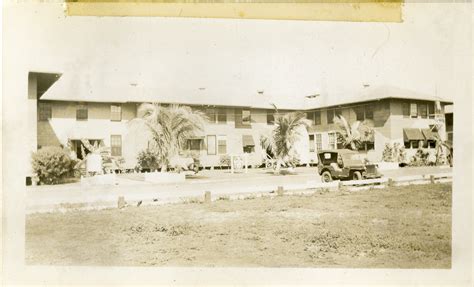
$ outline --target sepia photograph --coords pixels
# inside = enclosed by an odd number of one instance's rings
[[[215,17],[216,10],[191,10],[202,1],[181,2],[173,11],[171,2],[155,1],[140,6],[140,1],[105,1],[97,5],[83,1],[12,1],[3,7],[3,173],[16,179],[16,189],[3,188],[4,218],[16,223],[4,225],[4,246],[15,243],[19,253],[5,247],[3,256],[10,256],[26,268],[144,268],[249,268],[253,270],[305,269],[428,270],[454,273],[454,264],[470,270],[472,250],[455,243],[453,211],[472,217],[471,176],[472,171],[471,24],[471,4],[404,1],[299,1],[289,11],[269,9],[265,14],[250,3]],[[471,243],[472,218],[459,238]],[[457,284],[467,286],[472,278],[464,270]],[[454,252],[468,255],[468,265],[461,261]],[[306,7],[315,10],[306,14],[291,14]],[[268,5],[270,1],[256,1],[255,5]],[[22,240],[5,239],[12,234]],[[322,14],[333,6],[333,14]],[[348,10],[351,18],[342,18]]]

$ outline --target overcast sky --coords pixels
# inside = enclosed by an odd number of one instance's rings
[[[197,98],[203,86],[211,96],[219,95],[237,103],[241,99],[253,99],[257,90],[264,90],[269,100],[293,102],[301,100],[307,95],[318,93],[332,97],[350,97],[359,93],[364,82],[372,86],[389,85],[451,99],[456,76],[453,66],[454,47],[463,45],[455,30],[465,23],[460,16],[466,8],[459,4],[407,4],[403,9],[403,23],[374,23],[209,19],[117,17],[65,17],[62,5],[30,5],[7,8],[5,19],[10,24],[4,34],[8,47],[21,55],[16,62],[16,69],[61,72],[64,78],[77,85],[70,93],[84,93],[88,90],[106,95],[125,93],[132,83],[144,93]]]

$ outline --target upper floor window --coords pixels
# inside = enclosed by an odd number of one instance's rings
[[[408,117],[406,118],[410,117],[411,110],[410,109],[410,104],[407,102],[403,102],[402,105],[402,113],[403,117]]]
[[[418,111],[417,104],[415,103],[410,103],[410,116],[413,118],[417,118],[418,116]]]
[[[315,111],[313,112],[309,112],[307,115],[308,119],[314,124],[312,125],[320,125],[321,123],[321,111]]]
[[[428,103],[428,115],[430,119],[434,119],[435,117],[435,104],[433,102],[429,102],[431,103]]]
[[[425,118],[425,120],[428,116],[428,109],[427,105],[423,103],[424,104],[419,104],[418,107],[419,113],[421,117],[421,118]]]
[[[242,124],[245,125],[250,125],[251,123],[251,114],[250,110],[242,110]]]
[[[120,121],[122,120],[121,105],[111,105],[111,120],[114,121]]]
[[[361,121],[365,120],[364,109],[364,107],[363,106],[359,106],[354,109],[356,114],[356,119],[357,121]]]
[[[226,109],[218,109],[217,112],[217,123],[222,124],[228,123],[227,122],[227,113]]]
[[[225,109],[221,109],[210,108],[206,109],[206,114],[207,118],[210,123],[218,123],[222,124],[223,123],[225,124],[227,121],[227,116],[226,111]]]
[[[333,109],[331,110],[327,110],[327,122],[328,124],[332,124],[334,121],[334,111]]]
[[[44,103],[39,103],[38,117],[39,121],[47,121],[52,118],[52,108],[50,104]]]
[[[266,113],[267,119],[267,124],[274,124],[275,120],[274,113],[273,111],[267,110],[267,115]]]
[[[87,120],[88,118],[88,108],[86,104],[77,104],[76,109],[76,120]]]
[[[216,110],[213,108],[207,108],[205,111],[206,116],[208,121],[211,123],[215,123],[216,121]]]
[[[365,106],[365,119],[372,119],[373,121],[374,117],[374,106],[373,104],[369,104]]]
[[[321,125],[321,112],[319,111],[314,111],[313,116],[313,124],[316,125]]]

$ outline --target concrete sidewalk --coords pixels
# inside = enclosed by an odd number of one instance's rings
[[[274,175],[266,170],[261,169],[249,170],[248,173],[232,174],[227,170],[204,171],[182,183],[172,184],[154,184],[119,176],[116,185],[83,186],[79,183],[51,186],[45,186],[27,187],[26,198],[26,213],[58,211],[74,209],[89,209],[113,207],[117,206],[118,197],[123,196],[128,204],[136,204],[139,200],[146,204],[160,204],[176,202],[192,198],[203,198],[205,192],[210,191],[213,197],[236,195],[243,195],[258,192],[268,192],[274,190],[280,185],[286,189],[322,181],[317,173],[317,167],[297,168],[295,175]],[[413,175],[443,173],[451,172],[451,168],[427,167],[407,168],[383,172],[386,177],[394,177],[406,175]]]

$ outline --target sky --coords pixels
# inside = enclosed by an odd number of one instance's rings
[[[410,3],[403,6],[403,23],[375,23],[300,21],[123,17],[66,17],[61,4],[32,4],[7,7],[4,21],[9,24],[4,31],[5,50],[18,55],[13,63],[18,71],[62,72],[62,78],[49,93],[50,98],[69,98],[87,100],[107,99],[107,101],[144,100],[154,99],[164,101],[172,99],[186,103],[203,102],[214,102],[239,105],[260,102],[273,102],[289,107],[306,103],[308,95],[319,94],[324,98],[340,99],[353,98],[362,92],[364,83],[372,87],[391,86],[452,100],[456,84],[455,56],[464,42],[458,31],[467,24],[462,20],[466,7],[460,4]],[[264,91],[263,96],[256,91]]]

